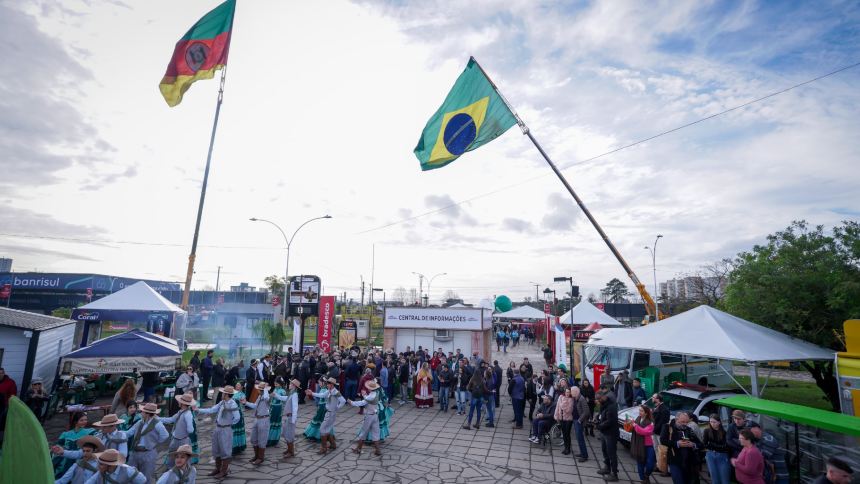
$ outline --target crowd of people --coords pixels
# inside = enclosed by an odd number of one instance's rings
[[[284,354],[268,354],[245,367],[242,360],[229,368],[209,350],[201,359],[199,352],[176,379],[175,392],[168,400],[168,417],[157,417],[162,411],[146,391],[142,402],[136,401],[141,382],[127,377],[111,402],[110,413],[90,426],[85,413],[72,415],[70,427],[52,447],[57,482],[78,484],[100,482],[195,483],[198,453],[198,420],[210,415],[214,423],[210,442],[214,468],[208,475],[224,479],[229,473],[230,463],[250,445],[253,449],[252,465],[264,463],[267,449],[284,441],[283,459],[295,458],[299,405],[315,404],[316,412],[301,436],[318,442],[320,455],[337,448],[337,415],[348,404],[363,415],[353,452],[361,454],[365,445],[373,446],[372,456],[382,455],[381,443],[389,436],[394,400],[401,406],[411,402],[419,409],[438,407],[437,412],[453,412],[464,417],[464,431],[496,426],[504,387],[512,407],[512,428],[522,430],[528,417],[531,445],[542,445],[556,426],[562,438],[564,455],[573,454],[582,463],[589,459],[586,435],[599,435],[602,463],[599,472],[607,482],[618,481],[619,408],[638,406],[638,416],[622,425],[632,435],[630,449],[642,483],[649,483],[654,472],[670,478],[675,484],[696,483],[705,468],[714,484],[728,483],[733,478],[742,484],[787,483],[789,475],[784,453],[776,439],[738,410],[725,429],[718,415],[711,415],[708,426],[701,430],[696,416],[682,411],[672,416],[658,392],[647,399],[641,384],[623,372],[595,389],[587,379],[574,379],[562,364],[537,371],[527,357],[504,368],[473,353],[434,351],[420,347],[398,353],[352,347],[324,353],[316,349],[299,356],[290,349]],[[822,482],[849,483],[851,468],[839,459],[831,459]],[[159,461],[157,447],[167,444],[167,456]],[[163,465],[164,471],[156,480],[156,471]],[[252,420],[247,433],[246,419]]]

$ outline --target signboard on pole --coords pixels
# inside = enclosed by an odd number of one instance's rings
[[[289,315],[294,316],[317,316],[319,312],[320,294],[321,282],[319,277],[311,275],[291,276],[289,283]]]
[[[481,308],[428,308],[397,307],[393,308],[385,308],[384,319],[384,327],[389,328],[469,330],[476,331],[489,328],[482,328],[483,317]]]
[[[333,323],[335,306],[335,296],[321,296],[319,304],[319,318],[317,328],[317,343],[322,351],[328,353],[331,348],[331,340]]]

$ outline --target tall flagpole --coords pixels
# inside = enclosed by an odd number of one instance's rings
[[[646,310],[650,312],[651,307],[655,309],[654,319],[659,321],[659,312],[653,300],[647,292],[644,285],[639,279],[614,245],[588,209],[558,168],[532,134],[529,128],[522,120],[508,101],[477,60],[471,58],[479,68],[494,90],[498,94],[515,118],[523,134],[529,138],[552,170],[562,183],[624,269],[645,301]]]
[[[191,251],[188,261],[188,265],[184,289],[182,298],[181,307],[186,310],[188,309],[191,284],[196,256],[196,252],[207,186],[213,149],[218,123],[223,97],[226,75],[227,66],[225,65],[222,69],[215,114],[205,168],[194,232]]]

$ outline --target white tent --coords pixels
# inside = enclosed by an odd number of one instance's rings
[[[653,324],[625,331],[601,331],[596,334],[594,344],[601,346],[658,351],[693,356],[698,356],[748,362],[751,368],[752,395],[758,396],[756,362],[783,361],[833,360],[835,352],[742,319],[704,305]]]
[[[184,313],[183,310],[162,296],[143,281],[140,281],[119,291],[106,296],[83,306],[78,309],[93,310],[122,310],[145,311],[160,311]]]
[[[520,306],[509,311],[492,315],[497,318],[516,319],[527,319],[538,320],[545,319],[547,315],[543,312],[530,306]]]
[[[587,325],[595,322],[605,327],[612,326],[623,326],[622,324],[586,300],[583,300],[571,310],[563,314],[560,319],[560,322],[565,325]]]

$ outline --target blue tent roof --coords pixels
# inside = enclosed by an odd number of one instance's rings
[[[181,353],[175,340],[136,329],[132,330],[97,341],[91,345],[77,350],[65,356],[64,359],[77,358],[135,357],[147,357],[180,356]]]

